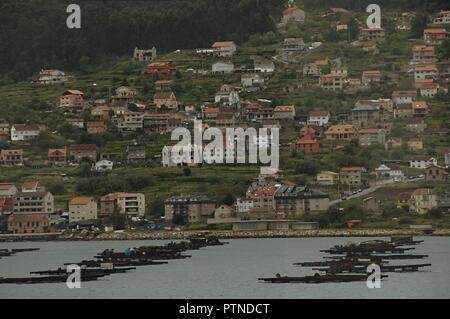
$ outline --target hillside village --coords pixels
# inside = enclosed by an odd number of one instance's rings
[[[320,227],[411,227],[420,225],[450,226],[450,138],[450,10],[431,13],[418,38],[411,35],[415,19],[421,12],[383,12],[382,28],[366,28],[366,13],[337,8],[310,11],[299,4],[287,4],[275,31],[255,35],[243,44],[230,39],[216,39],[209,48],[181,49],[171,52],[159,52],[157,47],[135,49],[112,65],[78,73],[44,68],[26,82],[3,85],[0,90],[0,230],[5,233],[45,233],[64,230],[94,229],[217,229],[254,230],[271,228],[314,229]],[[280,169],[251,164],[175,163],[171,158],[171,131],[183,127],[192,129],[194,120],[202,120],[203,128],[280,128]]]

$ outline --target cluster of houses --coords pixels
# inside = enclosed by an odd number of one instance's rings
[[[296,220],[326,211],[329,206],[330,199],[329,194],[304,186],[300,186],[283,179],[283,171],[267,167],[262,167],[259,177],[248,188],[245,197],[237,198],[233,205],[219,205],[213,200],[205,196],[187,195],[176,195],[165,200],[165,222],[173,222],[191,224],[195,223],[206,224],[240,223],[244,221]]]
[[[14,183],[0,183],[0,217],[6,221],[8,231],[12,233],[19,234],[45,233],[55,230],[58,225],[65,221],[73,225],[101,220],[106,221],[114,213],[125,214],[131,218],[142,218],[145,214],[145,196],[141,193],[129,193],[121,192],[108,194],[97,199],[91,196],[80,196],[74,197],[68,202],[66,210],[59,209],[55,209],[55,203],[54,196],[38,181],[28,181],[23,183],[18,189]]]
[[[393,91],[391,98],[382,98],[375,100],[358,100],[351,111],[344,123],[340,123],[332,124],[330,111],[314,110],[309,112],[304,126],[300,129],[299,136],[292,144],[292,148],[297,151],[301,151],[307,153],[320,153],[322,146],[328,146],[335,147],[347,144],[353,140],[357,140],[360,146],[383,145],[389,150],[393,148],[392,144],[394,140],[390,136],[391,131],[394,120],[400,120],[404,121],[406,127],[412,134],[417,135],[425,130],[426,126],[425,119],[429,112],[429,108],[427,102],[423,100],[417,100],[417,95],[416,91]],[[423,149],[423,144],[417,143],[420,139],[413,137],[405,142],[411,151],[418,151]]]
[[[226,74],[240,74],[240,84],[222,84],[210,101],[188,106],[178,100],[174,91],[175,81],[172,76],[176,70],[172,63],[159,60],[156,49],[134,49],[132,60],[145,64],[145,73],[152,78],[155,91],[151,101],[144,101],[140,92],[129,86],[120,86],[105,99],[92,100],[81,90],[74,88],[63,91],[55,103],[55,109],[67,115],[66,123],[92,134],[102,134],[108,131],[167,134],[180,127],[190,128],[194,119],[201,119],[204,127],[231,128],[278,128],[297,125],[300,117],[299,107],[293,104],[281,105],[265,99],[244,99],[245,94],[265,89],[272,76],[278,69],[274,62],[297,63],[307,48],[302,38],[286,37],[276,57],[252,56],[253,67],[235,66],[232,60],[238,53],[238,47],[234,41],[227,40],[214,42],[210,48],[196,50],[198,55],[215,57],[210,69],[204,73],[220,76]],[[339,172],[323,171],[317,174],[317,186],[338,186],[344,189],[354,190],[370,186],[372,178],[381,183],[391,181],[398,182],[408,180],[403,167],[420,170],[425,181],[448,181],[448,167],[450,163],[450,150],[445,150],[442,162],[426,154],[421,136],[427,127],[426,119],[430,112],[427,100],[447,91],[450,63],[437,61],[437,48],[449,35],[444,26],[450,24],[450,11],[440,11],[434,18],[432,27],[424,28],[423,44],[412,46],[412,57],[406,72],[414,81],[414,89],[393,91],[391,97],[357,101],[349,113],[334,120],[330,111],[318,109],[309,111],[296,139],[290,144],[292,152],[315,153],[341,148],[356,140],[360,147],[379,145],[388,150],[404,147],[409,151],[411,158],[405,161],[395,160],[382,162],[371,174],[365,166],[341,166]],[[234,223],[240,227],[278,227],[277,221],[288,221],[326,211],[331,203],[329,194],[309,187],[296,185],[283,179],[283,171],[262,168],[258,179],[250,185],[244,197],[238,198],[233,205],[220,205],[206,196],[184,195],[170,197],[165,202],[165,218],[167,222],[213,224]],[[13,183],[0,183],[0,215],[6,216],[9,231],[16,233],[48,232],[62,218],[72,223],[107,218],[116,210],[137,219],[145,215],[145,195],[140,193],[112,193],[97,199],[89,195],[70,199],[67,211],[63,213],[55,211],[53,195],[38,182],[25,182],[19,190]],[[117,152],[100,152],[95,144],[72,144],[65,147],[48,149],[46,163],[54,166],[85,162],[92,162],[92,170],[99,173],[111,171],[115,165],[141,163],[147,160],[145,145],[128,145],[125,150]],[[340,60],[325,57],[303,65],[297,72],[319,80],[318,84],[323,90],[354,92],[394,79],[392,75],[371,68],[353,77]],[[24,148],[46,131],[47,127],[35,123],[17,124],[0,119],[0,143],[10,145],[0,151],[0,165],[24,165],[27,159]],[[449,208],[450,196],[427,188],[419,188],[410,193],[399,194],[397,206],[422,214],[436,207]],[[379,46],[385,42],[386,33],[383,28],[360,28],[359,37],[352,45],[369,53],[379,54]],[[306,13],[291,2],[283,13],[279,26],[282,30],[292,24],[305,23]],[[71,77],[61,70],[40,70],[37,82],[44,85],[70,82]],[[195,147],[185,160],[173,161],[172,146],[167,146],[162,149],[161,162],[163,167],[191,165]],[[395,19],[397,30],[409,30],[414,13],[404,12]],[[408,132],[407,137],[398,138],[391,135],[394,122],[402,123]],[[334,25],[337,31],[349,31],[348,22],[339,21]],[[347,12],[343,9],[331,7],[331,14]],[[309,48],[320,46],[321,42],[314,42]],[[255,226],[255,220],[264,223]]]

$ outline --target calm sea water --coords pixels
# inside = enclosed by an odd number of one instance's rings
[[[414,253],[430,255],[429,259],[412,261],[417,263],[430,262],[432,266],[423,271],[414,273],[389,273],[389,278],[383,280],[380,289],[368,289],[365,282],[347,283],[305,284],[274,284],[258,282],[256,278],[271,276],[278,273],[294,276],[313,274],[312,270],[291,265],[293,262],[321,260],[323,255],[319,250],[328,248],[333,245],[367,239],[359,238],[309,238],[287,239],[240,239],[229,240],[230,244],[222,246],[210,247],[188,252],[193,258],[181,260],[173,260],[165,265],[142,266],[129,273],[115,274],[97,281],[82,283],[81,289],[68,289],[65,284],[0,285],[0,298],[192,298],[450,298],[450,237],[422,237],[426,241],[417,247]],[[0,248],[40,247],[41,251],[20,253],[14,256],[0,259],[0,276],[7,277],[28,276],[30,271],[54,269],[66,262],[75,262],[92,258],[95,254],[107,248],[113,248],[117,251],[132,247],[165,243],[165,241],[148,241],[38,242],[0,243]],[[406,263],[411,261],[400,261]]]

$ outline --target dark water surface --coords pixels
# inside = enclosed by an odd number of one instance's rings
[[[205,298],[450,298],[450,237],[416,237],[426,240],[413,251],[418,254],[429,254],[429,259],[409,261],[397,261],[403,263],[433,263],[426,270],[413,273],[389,273],[389,278],[383,280],[380,289],[368,289],[365,282],[347,283],[304,284],[273,284],[258,282],[256,278],[272,276],[277,273],[293,276],[309,275],[314,273],[311,269],[292,266],[292,262],[307,261],[320,261],[324,255],[318,251],[336,245],[368,239],[360,238],[300,238],[278,239],[239,239],[229,240],[230,244],[187,252],[192,258],[181,260],[171,260],[168,264],[138,267],[129,273],[117,274],[92,282],[85,282],[80,289],[68,289],[66,284],[0,285],[0,298]],[[117,251],[132,247],[160,244],[168,241],[139,241],[35,242],[0,243],[0,248],[13,248],[40,247],[41,251],[20,253],[16,255],[0,259],[0,277],[27,277],[30,271],[55,269],[67,262],[76,262],[86,259],[92,259],[95,254],[107,248],[113,248]]]

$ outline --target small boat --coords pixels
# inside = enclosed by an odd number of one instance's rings
[[[97,268],[81,268],[81,274],[86,274],[90,275],[97,274],[102,274],[107,275],[117,273],[124,273],[137,268],[133,267],[121,267],[117,268],[115,267],[111,269]],[[30,274],[47,275],[63,275],[68,273],[66,268],[59,268],[55,270],[38,271],[30,272]]]
[[[166,264],[169,262],[165,261],[155,261],[150,259],[128,260],[121,260],[117,259],[115,260],[104,260],[100,261],[96,260],[84,260],[80,262],[70,263],[66,263],[63,265],[72,265],[72,264],[89,267],[100,267],[105,263],[110,263],[115,267],[139,266],[156,265]]]
[[[267,278],[258,278],[258,280],[266,282],[275,283],[332,283],[366,281],[368,277],[367,274],[358,274],[338,275],[326,274],[322,275],[317,273],[312,276],[296,277],[282,276],[278,273],[275,277]],[[385,274],[381,277],[387,277]]]
[[[30,277],[10,278],[6,278],[0,277],[0,284],[27,284],[50,283],[63,283],[67,281],[69,274],[64,275],[48,276]],[[85,275],[81,274],[80,280],[83,282],[90,281],[94,281],[107,275],[102,274],[96,274],[88,275],[90,274]]]

